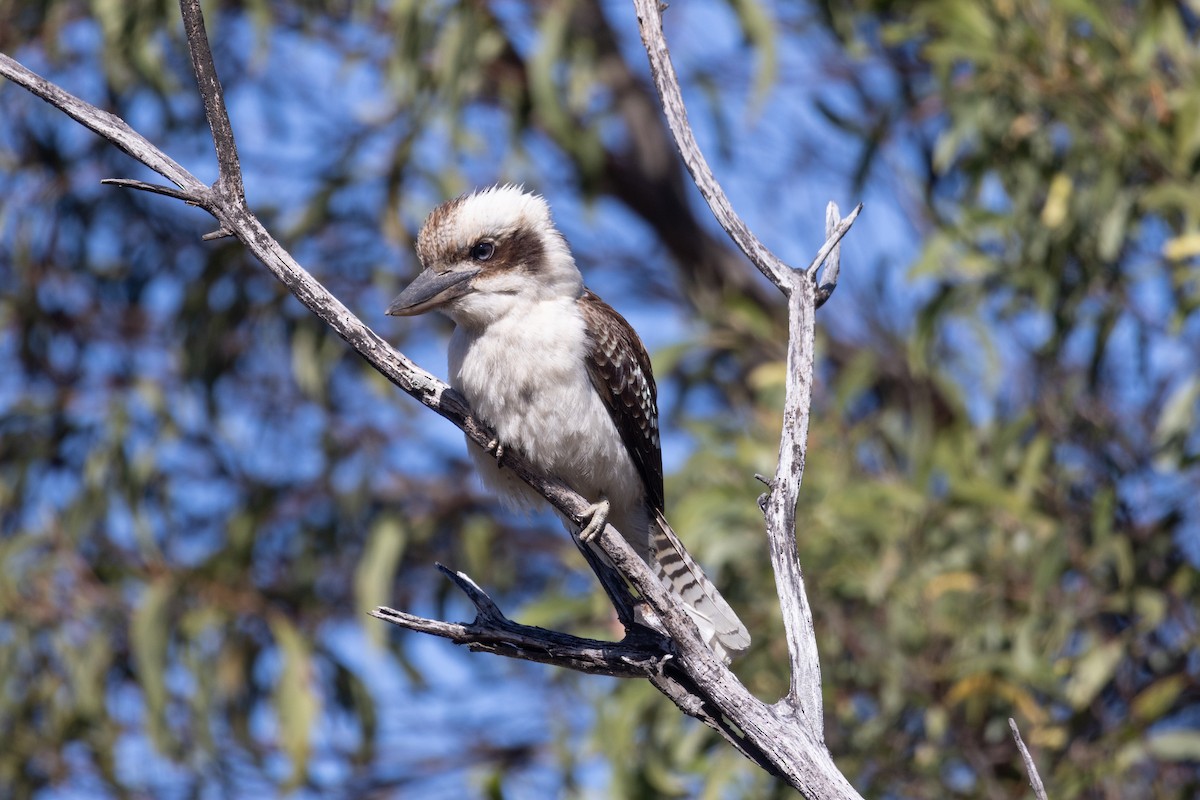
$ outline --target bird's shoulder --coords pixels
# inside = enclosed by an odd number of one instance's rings
[[[657,391],[649,356],[639,336],[622,316],[594,293],[586,289],[576,302],[585,323],[586,337],[585,357],[588,373],[594,388],[604,403],[619,433],[647,488],[648,498],[659,509],[663,508],[662,466],[657,407]]]

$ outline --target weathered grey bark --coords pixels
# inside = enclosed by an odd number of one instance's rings
[[[1037,800],[1049,800],[1036,765],[1021,736],[1019,729],[1015,720],[1009,717],[1009,726],[1029,776],[1030,784]]]

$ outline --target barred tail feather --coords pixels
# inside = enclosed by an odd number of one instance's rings
[[[686,610],[698,627],[703,638],[717,656],[727,663],[734,657],[747,650],[751,641],[749,632],[700,567],[692,558],[660,512],[656,512],[651,524],[651,549],[655,556],[651,564],[664,587],[683,600]]]

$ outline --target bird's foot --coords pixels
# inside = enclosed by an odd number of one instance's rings
[[[585,513],[589,519],[580,531],[579,538],[585,543],[590,543],[604,528],[607,523],[610,507],[609,501],[602,497],[599,501],[591,506]]]
[[[494,457],[498,468],[502,468],[504,464],[505,448],[498,438],[494,438],[488,442],[486,448],[487,452],[491,453]]]

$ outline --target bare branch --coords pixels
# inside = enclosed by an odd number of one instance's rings
[[[839,222],[839,211],[836,203],[830,202],[826,210],[826,242],[811,263],[807,271],[810,277],[814,279],[821,264],[825,263],[825,269],[821,275],[822,280],[819,286],[816,299],[816,307],[820,308],[829,298],[836,288],[840,272],[840,246],[841,240],[849,230],[863,208],[861,202],[854,208],[848,217]]]
[[[669,126],[690,173],[720,224],[747,256],[788,298],[789,338],[783,431],[776,474],[764,503],[772,559],[788,642],[792,669],[790,690],[781,703],[795,709],[816,741],[824,741],[819,661],[811,612],[804,590],[795,534],[795,509],[805,462],[814,366],[815,310],[834,291],[839,271],[839,243],[860,212],[861,204],[842,222],[833,204],[827,211],[827,240],[805,272],[794,271],[771,253],[737,216],[703,156],[691,130],[662,27],[661,10],[658,0],[634,0],[642,39]],[[828,261],[824,284],[818,292],[815,281],[818,268]]]
[[[737,216],[698,147],[690,126],[663,32],[661,14],[663,8],[657,0],[634,0],[642,39],[668,123],[685,164],[718,221],[743,252],[788,298],[789,337],[784,415],[777,470],[768,494],[758,501],[766,517],[771,555],[791,659],[791,682],[788,694],[774,707],[778,711],[797,718],[815,745],[804,757],[823,762],[845,783],[823,747],[823,715],[819,659],[811,611],[804,588],[796,541],[796,506],[805,464],[814,368],[815,309],[833,294],[840,270],[840,242],[862,208],[860,204],[845,221],[839,221],[836,206],[827,208],[827,241],[805,272],[794,271],[772,254]],[[827,263],[823,284],[818,290],[815,277],[822,263]],[[820,797],[840,791],[840,785],[823,786]]]
[[[62,111],[85,127],[111,142],[136,160],[153,170],[198,199],[207,187],[129,126],[125,121],[72,95],[28,69],[7,55],[0,53],[0,75],[23,87]]]
[[[177,188],[160,185],[132,179],[119,179],[111,178],[101,180],[102,184],[138,190],[170,197],[191,204],[195,204],[192,193]]]
[[[1009,718],[1009,726],[1023,760],[1029,776],[1030,784],[1037,800],[1048,800],[1048,796],[1041,779],[1036,765],[1021,736],[1018,726],[1013,718]]]
[[[438,568],[462,589],[478,611],[473,623],[451,623],[424,618],[385,607],[379,607],[370,612],[372,616],[408,629],[442,637],[471,649],[524,660],[551,664],[587,673],[629,678],[647,678],[661,671],[662,662],[671,657],[668,640],[646,629],[618,643],[582,638],[537,627],[518,624],[505,617],[493,600],[464,573],[452,571],[439,564]]]
[[[223,96],[223,89],[218,77],[205,29],[203,16],[199,0],[181,0],[180,5],[190,56],[212,135],[218,163],[218,179],[214,187],[239,205],[245,205],[245,194],[236,144]]]
[[[200,240],[207,241],[212,241],[230,237],[234,235],[234,232],[223,226],[215,230],[202,235]]]
[[[789,333],[783,418],[777,468],[766,503],[765,514],[772,562],[791,662],[791,681],[787,696],[781,702],[795,709],[815,739],[823,742],[823,712],[819,658],[811,609],[804,588],[796,535],[796,507],[805,464],[814,368],[816,284],[810,274],[788,298]]]
[[[498,606],[482,588],[463,572],[452,570],[440,563],[435,563],[435,567],[454,582],[468,597],[476,608],[478,613],[477,622],[480,618],[490,621],[508,621]]]
[[[790,295],[800,281],[796,273],[769,250],[737,215],[699,148],[688,121],[686,109],[663,32],[660,0],[634,0],[641,38],[649,59],[651,73],[660,96],[667,121],[683,160],[696,186],[722,227],[756,267],[786,296]]]

